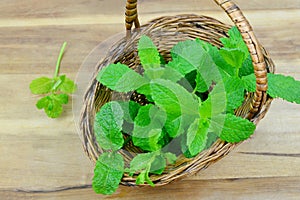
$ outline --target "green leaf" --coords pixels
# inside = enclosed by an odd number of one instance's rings
[[[97,78],[98,81],[109,88],[118,92],[127,92],[135,90],[144,85],[148,83],[146,79],[145,79],[139,74],[131,69],[127,66],[120,63],[116,64],[111,64],[101,70],[98,75]]]
[[[220,39],[223,44],[225,48],[229,48],[233,49],[235,48],[239,49],[244,52],[245,55],[249,54],[248,49],[245,43],[246,42],[244,42],[241,34],[236,26],[234,26],[228,31],[229,37],[230,38],[220,38]]]
[[[218,97],[220,102],[218,104],[218,99],[214,100],[213,103],[219,106],[216,108],[221,108],[224,103],[224,94],[226,98],[226,111],[231,112],[232,112],[237,108],[242,105],[242,104],[244,100],[244,84],[242,80],[240,78],[236,77],[232,77],[225,80],[224,79],[224,83],[218,83],[214,88],[210,95],[214,97],[214,98]]]
[[[268,77],[268,88],[267,92],[271,97],[276,98],[278,97],[290,102],[300,104],[300,81],[296,80],[292,77],[278,74],[273,74],[269,73],[267,77]]]
[[[233,67],[237,69],[241,68],[243,63],[245,59],[245,55],[243,51],[237,48],[221,48],[220,50],[220,54],[227,63]]]
[[[255,124],[246,119],[241,118],[231,114],[227,114],[224,116],[225,115],[220,115],[216,117],[211,120],[211,127],[218,136],[223,140],[227,142],[234,143],[235,143],[248,139],[254,132],[256,128]]]
[[[139,108],[141,107],[140,104],[137,103],[133,101],[120,101],[119,103],[122,108],[124,115],[123,119],[124,119],[122,127],[122,130],[124,133],[131,134],[133,130],[133,126],[134,120],[137,115]]]
[[[209,125],[207,121],[205,120],[200,120],[198,117],[190,126],[187,132],[187,143],[188,149],[191,155],[191,156],[195,156],[199,153],[206,147],[207,137]]]
[[[176,82],[180,80],[180,79],[184,77],[177,71],[169,67],[161,67],[157,68],[150,68],[144,71],[144,77],[148,79],[148,80],[159,79],[171,80],[172,82]]]
[[[190,93],[180,85],[170,81],[169,80],[157,79],[158,80],[154,80],[150,83],[151,89],[152,97],[156,105],[157,105],[165,110],[168,116],[172,116],[173,120],[174,119],[184,114],[195,115],[199,116],[198,111],[198,104],[199,104],[196,96]]]
[[[62,105],[60,102],[55,100],[56,99],[50,98],[49,102],[48,100],[48,104],[47,108],[45,105],[44,110],[48,117],[52,118],[56,118],[60,116],[61,115],[63,110]]]
[[[188,147],[187,144],[187,134],[186,132],[179,137],[180,139],[181,151],[186,158],[190,158],[194,157],[190,152]]]
[[[207,85],[204,79],[200,74],[201,73],[197,73],[196,78],[196,86],[195,90],[200,93],[203,93],[209,90],[210,85]]]
[[[161,58],[156,46],[154,44],[151,39],[147,36],[143,35],[140,39],[138,43],[138,54],[140,58],[142,66],[146,70],[150,68],[159,68],[161,63]]]
[[[210,86],[213,80],[216,81],[220,80],[221,74],[208,52],[205,51],[200,44],[196,41],[186,40],[188,41],[180,42],[172,48],[171,53],[172,57],[172,61],[168,63],[168,66],[176,70],[184,76],[193,71],[196,70],[200,73],[204,80],[206,84]]]
[[[178,84],[172,82],[168,80],[157,79],[151,82],[151,87],[152,97],[156,105],[164,109],[167,115],[167,119],[165,125],[167,131],[171,137],[176,137],[182,133],[186,128],[195,118],[199,116],[198,107],[199,103],[197,97],[193,94],[189,93],[188,91]]]
[[[232,77],[224,82],[226,92],[227,104],[227,111],[230,112],[236,109],[241,106],[244,100],[245,100],[244,95],[245,95],[243,82],[239,78],[235,77]]]
[[[205,149],[209,149],[216,141],[218,139],[218,135],[212,132],[209,132],[208,134],[207,141]]]
[[[187,126],[187,123],[183,124],[184,123],[183,120],[182,116],[180,116],[174,119],[170,118],[166,121],[166,122],[164,127],[168,133],[170,137],[174,138],[180,135],[186,130],[183,128]]]
[[[251,75],[243,76],[242,78],[243,84],[246,91],[251,92],[255,92],[256,90],[256,79],[255,74],[249,74]]]
[[[141,108],[140,104],[137,103],[133,101],[120,101],[122,102],[118,102],[122,109],[124,114],[124,120],[130,123],[133,123],[133,121],[137,115],[140,108]]]
[[[154,160],[157,155],[159,155],[160,152],[150,152],[148,153],[144,153],[138,154],[134,157],[130,163],[130,169],[128,169],[126,170],[132,173],[133,173],[145,170],[150,169],[151,165],[151,164]]]
[[[75,92],[77,88],[76,84],[70,79],[66,77],[63,83],[59,86],[59,90],[62,92],[69,94],[71,94]]]
[[[124,141],[123,136],[121,132],[122,128],[124,113],[122,108],[119,103],[115,101],[111,101],[103,105],[100,110],[96,115],[94,125],[94,129],[96,138],[99,144],[103,149],[110,150],[119,150],[123,145]]]
[[[63,110],[62,105],[63,104],[67,104],[68,102],[68,96],[65,94],[51,94],[51,95],[43,97],[37,102],[36,107],[39,109],[44,109],[44,110],[48,117],[52,118],[56,118],[60,116]]]
[[[97,193],[103,194],[107,195],[112,194],[115,192],[119,185],[123,176],[124,170],[124,162],[123,158],[120,154],[116,153],[110,153],[106,152],[106,153],[101,154],[96,163],[96,165],[94,171],[94,175],[92,184],[93,190]]]
[[[199,67],[201,60],[202,56],[201,56],[204,51],[204,49],[198,44],[194,41],[189,40],[181,42],[180,42],[175,45],[171,50],[172,61],[170,61],[167,65],[167,66],[176,70],[182,74],[184,76],[191,72],[191,71],[195,70]]]
[[[251,74],[254,74],[254,68],[250,54],[249,52],[248,55],[246,59],[244,61],[242,65],[242,66],[239,71],[239,75],[240,77],[247,76]]]
[[[157,155],[154,160],[151,164],[150,172],[156,174],[162,174],[166,166],[166,160],[163,155]]]
[[[50,92],[54,84],[54,80],[50,78],[46,77],[39,77],[41,78],[34,79],[30,84],[30,89],[33,95],[34,94],[46,94]]]
[[[219,49],[215,46],[214,46],[209,43],[199,39],[196,39],[197,42],[202,45],[202,46],[208,53],[210,55],[212,59],[218,67],[223,78],[226,77],[236,76],[235,75],[235,69],[230,65],[226,62],[220,54]]]
[[[173,164],[176,162],[177,158],[178,157],[174,154],[170,152],[166,152],[168,153],[164,153],[163,156],[164,156],[168,163]]]
[[[141,107],[135,119],[134,120],[134,126],[132,138],[134,145],[148,151],[155,151],[160,149],[161,145],[159,144],[159,140],[162,139],[163,135],[163,131],[162,129],[165,123],[166,119],[166,113],[153,104],[148,104],[148,105]]]

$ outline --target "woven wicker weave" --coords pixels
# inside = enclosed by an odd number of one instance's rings
[[[217,47],[221,46],[219,38],[223,37],[227,37],[227,32],[231,26],[223,23],[211,17],[194,15],[182,15],[161,17],[153,20],[141,27],[137,15],[137,0],[127,0],[126,9],[126,24],[127,36],[114,44],[111,48],[106,58],[97,65],[94,73],[94,77],[90,84],[84,97],[84,101],[80,124],[81,131],[83,135],[83,143],[85,151],[92,161],[96,161],[98,157],[103,151],[98,145],[95,138],[93,130],[94,116],[101,106],[112,99],[112,92],[104,86],[97,82],[95,78],[99,70],[111,63],[121,62],[127,65],[134,70],[139,71],[139,59],[137,55],[137,43],[141,35],[147,35],[152,39],[165,59],[170,61],[170,50],[177,42],[189,39],[199,38],[209,42]],[[274,65],[267,53],[257,40],[249,23],[240,10],[231,0],[214,0],[228,15],[240,31],[252,57],[257,84],[255,93],[249,93],[246,98],[242,106],[236,110],[236,115],[247,118],[256,124],[263,118],[269,107],[272,99],[266,95],[267,83],[267,73],[274,73]],[[152,181],[157,185],[163,185],[175,180],[193,174],[215,162],[230,152],[237,144],[228,143],[218,140],[209,149],[202,152],[197,156],[191,159],[180,156],[175,164],[169,165],[162,175],[155,175],[151,176]],[[135,154],[140,150],[129,145],[119,152],[123,155],[127,165]],[[121,183],[130,186],[135,185],[135,177],[124,176]],[[145,102],[144,97],[135,93],[130,98],[139,102]],[[134,23],[135,29],[131,30]]]

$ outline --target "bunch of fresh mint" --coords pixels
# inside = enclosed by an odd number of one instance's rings
[[[235,143],[247,139],[252,135],[256,127],[252,122],[234,115],[234,111],[242,105],[246,92],[255,92],[256,83],[251,58],[247,48],[237,28],[233,27],[229,32],[229,37],[220,39],[224,47],[219,49],[206,42],[197,39],[180,42],[173,47],[171,51],[172,60],[163,66],[165,62],[150,38],[146,36],[141,37],[138,44],[138,54],[144,71],[141,75],[121,63],[111,64],[100,71],[97,78],[100,83],[117,92],[126,93],[135,91],[146,96],[148,104],[143,106],[133,101],[111,101],[102,106],[95,118],[94,128],[97,141],[106,152],[100,155],[95,167],[93,182],[93,188],[97,193],[112,194],[118,187],[124,173],[137,177],[135,183],[155,185],[150,178],[150,174],[162,174],[168,163],[174,163],[178,155],[182,153],[189,158],[195,156],[208,147],[218,138],[226,142]],[[291,102],[300,103],[300,82],[292,78],[274,74],[268,74],[269,88],[267,92],[272,97],[280,97]],[[130,141],[145,152],[133,158],[129,167],[125,168],[123,157],[117,152]]]

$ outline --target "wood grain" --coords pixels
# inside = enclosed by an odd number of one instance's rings
[[[225,158],[196,175],[163,187],[151,188],[135,188],[121,187],[115,195],[107,197],[95,194],[90,187],[93,171],[93,165],[85,155],[75,126],[72,105],[67,105],[61,119],[51,120],[34,107],[38,97],[30,94],[29,82],[40,75],[52,76],[59,48],[63,41],[68,41],[68,47],[62,63],[62,72],[75,79],[83,61],[93,48],[111,36],[123,31],[123,1],[116,0],[106,1],[67,0],[63,1],[29,0],[2,0],[0,4],[0,128],[0,200],[18,199],[132,199],[133,195],[137,199],[296,199],[300,199],[300,106],[279,100],[274,101],[265,119],[261,121],[253,137],[239,146]],[[236,0],[252,24],[259,39],[270,53],[277,67],[277,72],[293,76],[300,80],[300,0],[251,0]],[[229,22],[225,14],[210,1],[204,0],[195,1],[167,0],[141,0],[140,15],[142,23],[159,16],[190,12],[214,16],[222,21]]]

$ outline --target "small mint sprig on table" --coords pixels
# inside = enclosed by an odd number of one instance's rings
[[[53,78],[45,77],[44,76],[33,80],[30,84],[30,89],[32,94],[41,95],[45,96],[37,101],[36,106],[39,109],[44,109],[44,110],[48,117],[52,118],[56,118],[60,116],[63,110],[63,104],[67,104],[69,99],[68,95],[74,93],[76,90],[76,84],[70,79],[65,76],[67,75],[59,75],[60,66],[61,62],[67,43],[65,41],[62,46],[57,60],[55,72]]]

